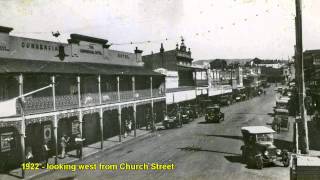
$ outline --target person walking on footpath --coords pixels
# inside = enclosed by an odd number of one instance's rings
[[[67,134],[63,134],[62,138],[61,136],[61,140],[60,144],[62,149],[61,154],[61,158],[64,159],[65,157],[65,153],[67,152],[65,152],[68,141],[69,143],[70,138],[65,135]]]
[[[45,166],[46,165],[48,164],[49,155],[47,154],[49,154],[49,150],[50,150],[48,147],[48,146],[47,142],[44,142],[43,146],[42,144],[42,154]]]
[[[76,153],[77,157],[81,159],[82,157],[82,153],[83,141],[86,140],[82,138],[80,133],[78,133],[75,139],[76,147]]]
[[[26,163],[28,163],[33,162],[33,158],[34,156],[33,155],[31,146],[27,146],[26,151]]]

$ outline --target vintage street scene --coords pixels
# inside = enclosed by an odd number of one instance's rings
[[[319,2],[315,0],[306,1],[302,0],[228,0],[224,1],[210,0],[196,1],[190,0],[43,0],[14,0],[0,2],[0,180],[35,179],[126,179],[229,180],[320,180],[320,42]]]

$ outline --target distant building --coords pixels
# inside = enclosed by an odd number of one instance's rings
[[[158,72],[166,76],[166,100],[167,104],[173,104],[191,101],[196,99],[196,75],[195,73],[197,68],[193,67],[192,64],[193,59],[191,56],[191,51],[189,47],[188,51],[183,39],[182,37],[180,47],[177,43],[176,49],[165,51],[163,46],[161,43],[160,51],[157,53],[152,53],[148,55],[143,56],[142,59],[145,65],[145,67],[156,72]]]

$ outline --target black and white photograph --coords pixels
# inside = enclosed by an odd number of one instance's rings
[[[85,180],[89,179],[136,180],[312,180],[320,180],[320,0],[0,0],[0,180]]]

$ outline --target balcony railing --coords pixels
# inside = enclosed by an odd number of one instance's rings
[[[99,94],[97,93],[85,93],[87,94],[82,94],[81,97],[81,106],[85,107],[88,106],[98,105],[100,103],[99,100]]]
[[[165,90],[163,89],[153,89],[152,91],[153,95],[152,93],[153,97],[158,97],[165,96]]]
[[[150,89],[146,89],[142,90],[135,90],[135,93],[134,98],[137,99],[141,99],[150,98],[151,97],[151,93]]]
[[[103,92],[102,95],[102,103],[105,104],[114,103],[118,101],[118,93],[116,92]]]
[[[25,115],[26,114],[34,114],[39,113],[52,111],[53,109],[53,100],[52,96],[50,97],[26,97],[24,101],[24,107],[23,107]]]
[[[24,109],[25,114],[34,114],[48,112],[53,111],[53,100],[52,96],[42,97],[34,97],[30,96],[25,98]],[[78,96],[77,94],[73,95],[58,95],[55,97],[56,105],[56,110],[62,110],[73,109],[79,107]],[[135,90],[135,94],[133,91],[120,91],[120,101],[124,102],[125,101],[139,100],[149,98],[151,98],[151,93],[150,89],[144,89],[142,90]],[[87,93],[85,94],[81,94],[81,107],[94,106],[100,104],[99,99],[99,93]],[[118,92],[103,92],[101,95],[102,104],[108,104],[118,102]],[[164,90],[156,89],[152,90],[153,97],[158,97],[165,96]],[[17,111],[20,112],[20,108],[18,104]]]
[[[120,91],[120,101],[129,101],[134,99],[133,91],[131,90],[127,91]]]
[[[78,96],[76,95],[57,95],[55,101],[56,99],[56,108],[57,110],[70,109],[75,108],[79,106],[78,100]]]

